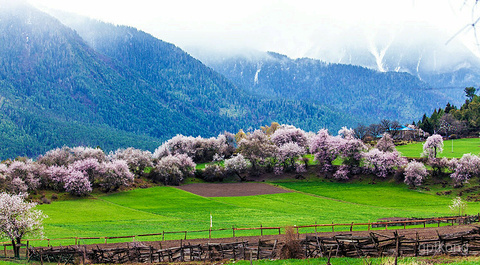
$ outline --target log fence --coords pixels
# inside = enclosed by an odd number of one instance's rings
[[[294,226],[298,238],[302,231],[306,233],[308,229],[313,232],[317,233],[318,229],[331,227],[332,232],[338,231],[342,228],[352,232],[355,227],[362,227],[368,231],[382,228],[389,229],[397,229],[398,225],[405,229],[409,226],[414,226],[423,225],[423,227],[433,224],[438,227],[442,224],[446,225],[463,224],[468,224],[480,221],[480,214],[477,215],[467,216],[444,217],[434,218],[411,218],[403,220],[360,223],[343,223],[321,224]],[[161,241],[168,240],[165,235],[176,235],[181,234],[183,240],[188,240],[188,234],[208,234],[208,239],[212,237],[212,232],[231,231],[233,238],[238,237],[239,231],[259,231],[261,236],[265,235],[265,231],[274,231],[280,235],[285,227],[265,227],[260,224],[260,227],[246,228],[241,228],[233,226],[231,228],[211,229],[188,231],[163,231],[160,233],[143,234],[137,235],[121,236],[85,237],[76,237],[58,238],[52,239],[48,238],[40,239],[23,239],[24,244],[22,246],[30,245],[34,242],[46,241],[48,247],[52,246],[52,241],[71,241],[75,245],[79,245],[83,242],[90,240],[99,240],[105,244],[114,239],[131,239],[132,243],[138,241],[145,237],[161,237]],[[7,257],[7,248],[12,242],[0,242],[4,247],[4,253]],[[190,237],[193,238],[200,238],[198,237]],[[357,229],[356,231],[362,231]]]
[[[368,236],[338,235],[331,237],[306,236],[307,239],[300,241],[306,258],[327,257],[331,256],[354,257],[415,256],[423,256],[446,255],[457,256],[480,255],[480,228],[475,228],[470,231],[453,234],[440,235],[437,231],[437,238],[427,239],[419,239],[418,234],[412,239],[408,239],[400,235],[395,231],[391,237],[373,232]]]
[[[278,242],[277,240],[271,240],[265,241],[259,240],[258,242],[250,243],[246,241],[226,243],[204,244],[184,244],[180,240],[180,246],[162,249],[158,249],[137,243],[131,244],[125,247],[109,248],[102,248],[98,247],[90,249],[79,246],[71,246],[63,248],[29,248],[29,260],[44,262],[54,262],[66,264],[75,264],[75,259],[80,260],[82,264],[92,263],[96,264],[133,263],[188,262],[209,262],[227,260],[248,260],[271,259],[276,257]]]
[[[162,248],[156,248],[144,245],[140,242],[132,242],[123,247],[111,248],[101,248],[97,246],[89,249],[85,246],[74,246],[55,248],[28,248],[28,254],[29,260],[44,262],[53,262],[67,264],[80,263],[84,264],[93,263],[99,264],[130,263],[196,262],[214,262],[226,260],[248,260],[273,259],[279,257],[285,242],[280,242],[276,240],[260,240],[256,242],[240,241],[225,243],[184,244],[182,239],[178,247]],[[459,256],[480,255],[480,227],[475,227],[469,231],[440,235],[437,230],[437,236],[429,239],[420,239],[417,232],[415,238],[407,238],[396,230],[392,231],[392,235],[387,235],[391,232],[381,234],[372,231],[366,236],[354,236],[350,234],[341,234],[328,237],[306,235],[305,239],[299,241],[304,258],[330,257],[372,257],[427,256],[444,255]]]

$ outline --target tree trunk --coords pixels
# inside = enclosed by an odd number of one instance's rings
[[[14,253],[14,257],[18,259],[19,257],[20,259],[20,250],[21,238],[16,238],[16,242],[15,240],[12,240],[12,245]]]
[[[235,171],[236,174],[240,180],[240,182],[246,181],[246,178],[241,176],[239,172]]]

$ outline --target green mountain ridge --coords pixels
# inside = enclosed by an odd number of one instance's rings
[[[324,125],[336,128],[341,127],[339,121],[355,124],[355,117],[341,119],[347,115],[331,108],[299,101],[258,98],[235,86],[225,78],[178,48],[133,28],[90,21],[90,36],[81,36],[82,32],[66,26],[57,19],[28,5],[20,3],[15,6],[0,6],[0,139],[4,144],[0,151],[0,158],[4,159],[19,156],[33,157],[48,150],[65,145],[79,145],[98,146],[108,151],[118,148],[131,146],[153,151],[160,143],[178,134],[209,137],[227,131],[236,132],[239,128],[253,129],[274,121],[293,124],[302,128],[315,131]]]

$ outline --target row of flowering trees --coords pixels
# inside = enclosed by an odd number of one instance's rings
[[[197,162],[217,160],[222,160],[224,156],[230,157],[235,150],[234,143],[234,135],[226,133],[215,138],[187,137],[179,135],[166,142],[153,153],[133,148],[119,149],[109,154],[98,148],[82,147],[64,147],[51,150],[34,160],[26,158],[5,161],[0,164],[0,189],[12,194],[18,194],[43,189],[72,193],[72,195],[83,196],[91,193],[94,188],[105,192],[114,191],[123,186],[127,187],[133,184],[135,176],[144,176],[150,178],[154,181],[170,185],[179,185],[187,176],[193,176]]]
[[[228,132],[212,138],[192,137],[178,135],[167,141],[157,148],[154,153],[133,148],[121,149],[106,155],[101,149],[85,147],[65,147],[52,150],[38,157],[35,161],[28,159],[8,160],[0,164],[0,185],[3,190],[15,194],[42,189],[48,189],[60,192],[67,192],[79,196],[88,195],[94,188],[107,192],[133,184],[135,176],[143,176],[166,185],[179,185],[186,178],[195,175],[208,181],[220,181],[227,176],[235,176],[242,180],[246,180],[246,176],[269,172],[280,174],[284,172],[305,172],[309,166],[307,154],[313,155],[319,172],[327,174],[338,180],[346,180],[357,174],[372,174],[381,178],[385,178],[397,172],[403,172],[405,183],[411,186],[417,186],[421,184],[428,173],[423,163],[413,161],[409,162],[397,152],[390,135],[385,133],[373,148],[365,145],[360,139],[356,139],[354,130],[343,127],[336,136],[330,135],[327,129],[321,129],[316,133],[306,132],[293,126],[274,124],[249,133],[240,132],[235,135]],[[427,164],[433,168],[433,175],[449,171],[456,186],[460,186],[476,175],[480,174],[480,157],[468,153],[459,159],[436,158],[443,149],[443,141],[441,136],[433,135],[425,142],[423,156],[427,157]],[[223,163],[209,163],[202,172],[195,169],[197,163],[208,162],[223,161]],[[341,161],[341,166],[334,166],[334,161]]]

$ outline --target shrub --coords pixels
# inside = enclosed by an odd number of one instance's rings
[[[265,133],[260,130],[256,130],[251,134],[248,135],[239,142],[239,146],[238,150],[243,156],[251,162],[252,166],[252,173],[257,174],[260,170],[259,166],[262,165],[269,167],[273,166],[268,158],[274,157],[277,152],[277,147],[270,141]]]
[[[130,172],[127,162],[124,160],[114,160],[103,164],[103,174],[99,178],[99,185],[105,192],[114,191],[123,186],[129,186],[133,183],[134,179],[134,174]]]
[[[338,141],[337,138],[329,135],[328,130],[322,128],[316,135],[311,138],[310,143],[309,149],[312,154],[314,154],[315,160],[318,161],[321,172],[330,172],[333,168],[332,163],[338,155],[337,151],[335,147]]]
[[[45,187],[52,189],[52,190],[61,191],[64,189],[64,184],[66,180],[70,173],[71,169],[69,169],[63,166],[58,166],[54,165],[47,168],[46,173],[47,171],[47,179],[45,179],[44,183]]]
[[[296,239],[294,227],[289,226],[285,228],[285,238],[286,240],[285,244],[281,249],[280,254],[280,258],[283,259],[300,259],[304,257],[302,248],[300,242]]]
[[[250,164],[248,160],[246,160],[242,154],[238,154],[237,156],[234,156],[229,159],[225,160],[224,163],[225,170],[230,174],[234,174],[239,177],[240,180],[243,181],[246,179],[240,175],[245,172],[250,166]]]
[[[45,204],[51,204],[51,202],[48,198],[44,197],[42,198],[41,199],[42,203]]]
[[[408,185],[412,187],[415,187],[421,185],[424,179],[427,177],[428,173],[425,166],[421,163],[416,161],[412,161],[407,164],[407,165],[404,172],[405,176],[405,178],[404,182]]]
[[[364,160],[364,167],[372,173],[379,177],[386,178],[388,174],[393,174],[396,168],[399,168],[403,166],[407,163],[406,159],[400,156],[400,154],[396,151],[392,152],[388,152],[382,151],[376,148],[374,148],[368,152],[363,154]]]
[[[65,180],[64,189],[68,192],[73,195],[80,196],[85,196],[89,194],[92,190],[92,187],[90,182],[85,174],[79,171],[73,170],[72,170]]]
[[[95,159],[99,162],[103,162],[106,161],[106,155],[101,149],[97,148],[83,147],[79,146],[74,148],[66,147],[58,148],[51,150],[47,152],[43,155],[38,157],[37,162],[49,166],[57,165],[58,166],[68,166],[72,163],[76,161],[91,158]]]
[[[376,148],[381,151],[384,152],[393,152],[396,150],[395,147],[393,140],[389,133],[384,133],[382,137],[382,138],[379,139],[375,147]]]
[[[334,174],[333,177],[338,180],[347,180],[350,178],[348,177],[349,171],[349,167],[346,165],[341,165]]]
[[[196,165],[191,158],[184,154],[178,155],[171,155],[161,158],[158,162],[155,167],[155,172],[153,175],[153,179],[156,181],[160,181],[167,185],[179,185],[187,176],[192,176],[195,170]]]
[[[295,170],[296,166],[295,163],[296,159],[300,157],[306,153],[306,152],[305,148],[298,145],[297,143],[293,142],[287,142],[279,147],[277,152],[276,154],[278,161],[282,164],[284,169]]]
[[[111,157],[115,160],[125,160],[128,165],[130,171],[138,175],[142,173],[146,167],[153,167],[152,154],[151,152],[138,149],[130,147],[126,149],[119,149],[115,151],[115,152]]]
[[[105,172],[104,164],[100,164],[97,159],[93,158],[86,158],[88,159],[84,159],[76,161],[69,166],[70,171],[79,171],[83,173],[88,179],[92,185],[96,185],[99,179]]]
[[[454,182],[456,187],[463,186],[463,183],[467,183],[472,176],[480,174],[480,159],[478,156],[470,154],[464,154],[461,159],[455,160],[457,159],[452,159],[450,163],[450,168],[454,170],[454,171],[450,176]]]
[[[25,162],[17,161],[13,161],[8,167],[6,173],[7,179],[12,182],[11,192],[16,193],[36,190],[40,185],[40,180],[33,174],[33,170],[32,163],[34,162],[29,161]]]
[[[210,182],[223,181],[223,180],[225,177],[226,172],[224,168],[218,165],[214,164],[212,165],[206,165],[206,166],[202,175],[203,180]]]
[[[301,147],[307,147],[308,143],[308,139],[306,134],[303,130],[296,128],[292,126],[286,126],[284,125],[280,128],[276,129],[274,133],[270,136],[271,141],[277,146],[279,147],[284,145],[288,143],[294,143]]]

